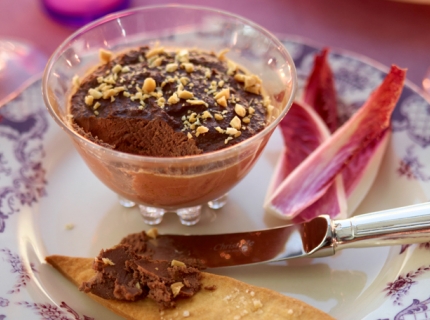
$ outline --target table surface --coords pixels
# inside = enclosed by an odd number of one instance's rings
[[[420,86],[423,78],[430,68],[430,1],[423,0],[402,2],[383,0],[237,0],[219,0],[215,1],[199,0],[178,1],[189,4],[209,6],[239,14],[258,23],[274,33],[278,33],[301,36],[332,48],[341,48],[365,55],[386,65],[396,64],[408,69],[408,79]],[[0,5],[0,37],[16,38],[33,43],[44,53],[49,56],[61,42],[75,30],[54,21],[45,13],[38,0],[15,0],[11,1],[1,0]],[[131,7],[161,4],[173,2],[164,0],[131,0]]]

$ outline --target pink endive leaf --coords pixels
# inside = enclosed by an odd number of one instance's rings
[[[285,148],[276,166],[266,197],[269,198],[286,177],[317,148],[324,141],[330,137],[330,133],[327,127],[312,107],[308,106],[304,103],[295,101],[288,113],[279,125],[285,144]],[[304,210],[297,219],[296,222],[302,221],[320,214],[328,214],[333,217],[346,212],[346,205],[345,194],[341,177],[338,181],[330,187],[324,195],[313,204]]]
[[[317,113],[327,125],[331,133],[335,132],[338,127],[337,112],[337,99],[334,82],[333,74],[327,59],[328,49],[324,48],[319,54],[315,55],[313,69],[307,80],[304,90],[303,99],[306,103],[314,108]]]
[[[279,186],[265,205],[267,210],[285,218],[293,218],[320,198],[332,184],[337,174],[341,172],[358,153],[380,136],[389,127],[391,114],[400,96],[405,80],[405,71],[393,65],[382,83],[371,95],[365,104],[338,130],[328,139],[324,142],[291,173]]]

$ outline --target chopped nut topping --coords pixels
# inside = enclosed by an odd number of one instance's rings
[[[94,99],[98,99],[102,98],[103,95],[102,92],[98,91],[99,90],[93,89],[92,88],[88,90],[88,92]]]
[[[255,113],[255,109],[253,107],[249,107],[248,109],[248,113],[251,115],[253,115]]]
[[[179,102],[180,100],[176,92],[172,94],[168,99],[168,103],[171,104],[175,104]]]
[[[225,99],[229,99],[230,97],[230,90],[231,89],[227,88],[225,89],[224,89],[220,91],[216,94],[214,98],[217,100],[222,97],[225,97]]]
[[[138,281],[135,285],[135,286],[137,289],[141,289],[141,286],[139,282]]]
[[[190,73],[194,71],[194,65],[191,63],[184,62],[186,63],[182,63],[181,66],[182,67],[186,70],[186,72]]]
[[[164,49],[164,47],[158,47],[154,48],[148,51],[147,52],[145,55],[146,58],[148,59],[152,57],[160,54],[165,52]]]
[[[166,71],[169,72],[173,72],[177,70],[178,68],[178,64],[176,63],[170,63],[166,65]]]
[[[240,130],[241,126],[241,122],[240,117],[239,119],[236,115],[230,122],[230,125],[234,128],[238,130]]]
[[[233,137],[229,137],[225,139],[224,142],[226,145],[231,139],[232,141]]]
[[[166,101],[164,97],[161,97],[157,99],[157,105],[160,107],[164,107]]]
[[[236,135],[238,131],[237,129],[229,127],[229,129],[228,127],[225,131],[226,134],[231,135]]]
[[[193,123],[197,121],[197,115],[196,113],[192,113],[189,117],[189,119],[188,119],[190,123]]]
[[[103,92],[103,99],[107,99],[112,97],[116,94],[114,89],[110,89]]]
[[[205,101],[201,100],[186,100],[186,102],[192,105],[205,105],[207,107],[208,105]]]
[[[150,77],[148,79],[147,77],[144,81],[142,89],[145,93],[150,93],[154,91],[156,87],[156,83],[154,79]]]
[[[227,105],[227,101],[225,97],[226,96],[223,96],[219,98],[216,101],[218,104],[224,107],[227,107],[228,103]]]
[[[196,137],[197,137],[201,134],[203,134],[209,131],[209,129],[207,127],[203,126],[199,126],[196,130]]]
[[[102,258],[103,263],[106,265],[112,265],[112,266],[116,264],[111,260],[108,258]]]
[[[235,106],[235,113],[241,117],[244,117],[246,115],[246,111],[245,107],[240,104],[237,103]]]
[[[80,79],[78,75],[75,75],[72,79],[72,83],[75,88],[76,86],[76,88],[80,86]]]
[[[179,80],[183,86],[186,86],[190,81],[191,80],[187,77],[181,77]]]
[[[225,54],[226,54],[231,50],[228,48],[226,48],[222,50],[218,53],[218,58],[220,61],[224,61],[226,58],[225,59]]]
[[[151,62],[149,66],[151,68],[153,68],[161,66],[162,63],[164,59],[163,57],[159,57],[154,60],[152,61]]]
[[[187,134],[188,139],[192,139],[192,135],[189,131]]]
[[[184,90],[185,91],[179,91],[178,94],[179,98],[184,99],[190,99],[194,97],[194,94],[192,92]]]
[[[209,79],[211,77],[212,73],[212,71],[208,68],[206,68],[205,71],[205,77]]]
[[[147,232],[146,230],[146,235],[151,238],[153,239],[157,239],[156,238],[158,235],[158,229],[156,228],[153,228],[149,229]]]
[[[220,114],[216,113],[214,117],[215,117],[216,120],[220,121],[224,119],[224,117]]]
[[[241,82],[241,83],[245,82],[245,75],[243,74],[236,73],[234,76],[234,78],[237,82]]]
[[[242,117],[242,122],[246,124],[250,123],[250,118],[248,117],[244,117],[243,119]]]
[[[172,260],[171,262],[171,266],[186,267],[186,264],[180,261],[176,260]]]
[[[221,79],[218,83],[218,87],[223,87],[223,86],[225,82],[222,80]]]
[[[85,104],[89,106],[92,106],[94,101],[94,97],[90,95],[86,95],[88,96],[85,96]]]
[[[263,102],[264,107],[268,107],[270,105],[271,101],[270,97],[269,96],[265,96]]]
[[[96,102],[93,107],[94,110],[96,110],[101,106],[100,102]]]
[[[124,66],[121,71],[123,73],[127,73],[131,71],[129,70],[131,70],[129,66]]]
[[[116,74],[122,71],[122,66],[118,64],[117,64],[112,68],[112,72]]]
[[[188,50],[184,49],[178,51],[175,58],[176,58],[176,60],[183,63],[184,62],[188,62],[189,60],[189,54]]]
[[[226,73],[228,74],[226,75],[233,75],[236,71],[238,68],[236,64],[230,61],[228,61],[228,69]]]
[[[110,61],[112,56],[112,52],[109,51],[105,49],[101,48],[99,51],[99,58],[102,63],[106,63]]]
[[[254,75],[245,76],[244,86],[244,90],[252,93],[259,94],[260,94],[261,89],[261,85],[262,81],[261,80],[258,76]]]
[[[218,132],[223,134],[224,132],[225,134],[225,130],[218,126],[214,128],[216,129],[215,130]]]
[[[204,111],[201,117],[204,119],[211,118],[212,118],[212,114],[208,111],[206,111],[208,110]]]
[[[182,282],[176,282],[174,283],[170,286],[173,294],[173,297],[175,297],[180,293],[181,289],[184,285]]]

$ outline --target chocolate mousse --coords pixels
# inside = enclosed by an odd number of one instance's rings
[[[248,74],[237,65],[224,57],[226,51],[216,54],[194,49],[170,51],[161,47],[150,48],[145,46],[122,53],[115,57],[110,51],[100,50],[100,58],[103,63],[82,79],[74,78],[75,91],[71,98],[69,110],[75,130],[96,142],[122,152],[148,156],[171,157],[201,154],[221,149],[248,139],[264,128],[271,108],[269,99],[263,97],[261,80],[257,76]]]
[[[93,269],[97,272],[95,276],[87,282],[82,283],[79,289],[85,292],[90,292],[105,299],[116,300],[134,301],[146,298],[156,301],[161,309],[175,307],[175,300],[181,298],[188,298],[193,296],[200,288],[201,273],[198,267],[193,263],[198,260],[186,259],[176,260],[175,257],[179,257],[168,243],[158,243],[156,239],[150,237],[144,232],[127,236],[116,246],[110,249],[102,250],[93,263]]]

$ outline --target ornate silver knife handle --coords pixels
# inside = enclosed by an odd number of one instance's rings
[[[348,219],[340,220],[334,220],[331,222],[332,238],[332,246],[335,251],[347,248],[356,248],[376,246],[385,246],[401,244],[421,243],[430,241],[430,202],[420,204],[397,208],[356,216]]]

